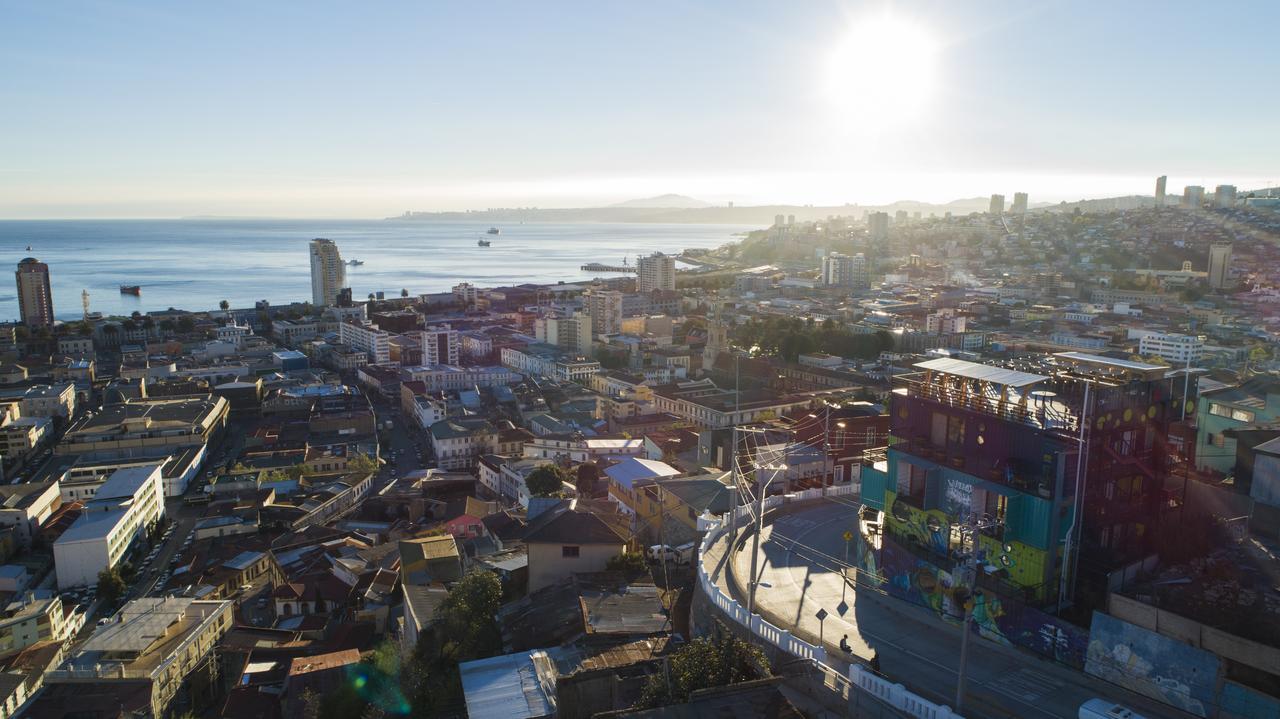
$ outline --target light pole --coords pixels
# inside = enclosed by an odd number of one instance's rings
[[[757,473],[763,468],[773,470],[773,475],[761,486],[757,481],[757,507],[755,521],[755,530],[752,537],[752,543],[751,572],[747,610],[749,615],[754,612],[756,591],[758,585],[757,566],[760,536],[763,530],[764,501],[768,486],[776,479],[778,473],[786,468],[785,462],[771,467],[762,467],[758,464],[754,465]]]
[[[1001,522],[980,520],[976,514],[971,514],[967,526],[961,530],[961,546],[963,550],[963,539],[966,535],[971,538],[972,546],[966,559],[964,569],[964,579],[968,589],[968,599],[964,607],[964,620],[962,624],[962,631],[954,711],[957,715],[962,711],[965,687],[969,637],[973,619],[973,611],[981,594],[976,588],[978,540],[979,530],[997,526]]]

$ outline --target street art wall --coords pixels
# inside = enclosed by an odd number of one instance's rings
[[[1034,608],[1023,605],[1016,599],[984,591],[974,602],[974,631],[986,639],[1027,649],[1077,669],[1084,668],[1089,634],[1084,629]],[[880,553],[880,567],[885,589],[891,596],[929,608],[944,619],[957,623],[963,620],[962,608],[957,600],[952,574],[897,545],[893,540],[887,538],[883,541]]]
[[[1220,668],[1220,660],[1210,653],[1096,611],[1093,616],[1085,668],[1088,673],[1201,717],[1210,717],[1215,701],[1215,689]]]

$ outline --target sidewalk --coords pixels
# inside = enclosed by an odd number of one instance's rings
[[[925,609],[896,600],[870,588],[849,586],[842,574],[807,564],[802,557],[769,541],[773,528],[770,524],[762,535],[756,612],[776,625],[789,628],[798,637],[815,644],[821,631],[832,667],[846,673],[849,666],[837,644],[846,631],[857,658],[865,662],[878,655],[883,674],[930,701],[953,706],[962,628],[945,621]],[[1079,705],[1094,696],[1114,699],[1149,717],[1190,717],[1170,707],[1020,650],[970,635],[965,717],[1076,717]],[[740,531],[740,548],[730,563],[725,559],[726,541],[717,542],[707,553],[715,583],[745,604],[750,563],[751,536]],[[778,518],[795,524],[808,521],[814,532],[827,522]],[[824,622],[816,618],[818,608],[828,611]]]

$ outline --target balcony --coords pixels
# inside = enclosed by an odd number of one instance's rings
[[[1020,458],[970,454],[955,445],[951,447],[936,445],[928,437],[916,437],[893,443],[892,449],[927,460],[989,482],[1014,489],[1043,498],[1051,498],[1055,477],[1039,466]]]
[[[973,386],[935,381],[914,377],[901,377],[894,381],[899,384],[894,393],[926,400],[948,407],[965,410],[1042,430],[1050,430],[1073,434],[1079,430],[1079,410],[1067,395],[1060,397],[1058,392],[1048,388],[1032,389],[1028,387],[1017,389],[995,386]]]

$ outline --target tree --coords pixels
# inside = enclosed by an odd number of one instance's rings
[[[617,571],[630,573],[639,572],[643,572],[647,570],[647,565],[644,557],[641,553],[633,552],[624,552],[608,559],[606,563],[606,571]]]
[[[195,320],[189,315],[182,315],[177,320],[177,328],[180,333],[189,333],[193,331],[195,327]]]
[[[698,638],[676,650],[669,658],[669,686],[662,673],[651,675],[634,709],[645,709],[686,702],[692,692],[702,689],[723,686],[770,676],[767,659],[759,648],[735,637],[722,629],[716,638]]]
[[[401,293],[401,298],[405,298],[409,297],[409,290],[406,288],[402,288]]]
[[[357,453],[348,460],[347,466],[347,470],[354,473],[371,473],[378,470],[378,465],[377,461],[368,455],[361,453]]]
[[[375,293],[371,292],[370,292],[367,297],[369,302],[374,302],[376,297]]]
[[[439,636],[443,644],[452,645],[451,653],[460,661],[486,657],[501,651],[502,645],[501,637],[495,618],[500,607],[502,593],[500,581],[493,573],[483,570],[472,570],[450,589],[446,598],[437,612]]]
[[[98,573],[97,595],[105,602],[109,604],[113,603],[121,597],[126,589],[126,584],[117,568],[107,568]]]
[[[549,463],[535,468],[526,478],[525,482],[531,496],[544,497],[554,496],[561,492],[566,478],[564,471],[557,465]]]
[[[225,312],[229,310],[230,305],[228,300],[224,299],[219,302],[219,306],[221,310]]]

